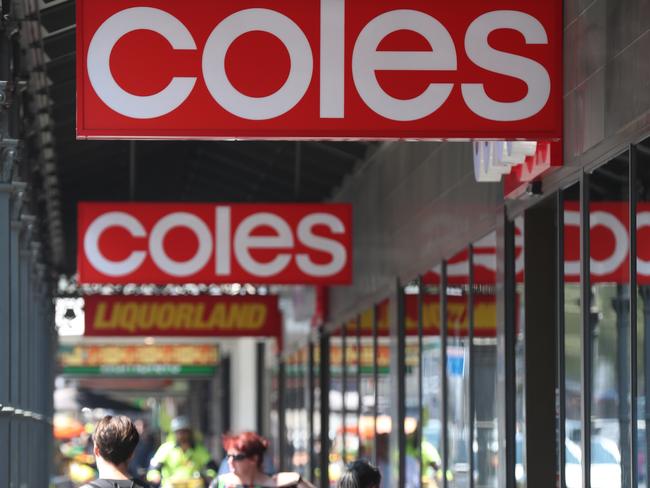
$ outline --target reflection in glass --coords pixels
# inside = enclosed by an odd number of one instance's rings
[[[421,482],[420,465],[421,436],[420,427],[420,345],[418,321],[418,303],[419,287],[416,282],[404,288],[405,338],[405,416],[404,428],[406,446],[405,453],[405,479],[407,488],[419,487]]]
[[[344,327],[342,327],[330,335],[330,380],[329,403],[330,412],[329,419],[329,436],[330,442],[329,465],[329,480],[331,486],[335,486],[344,468],[345,444],[345,434],[344,423],[345,415],[343,402],[344,386],[345,344]]]
[[[312,378],[314,388],[313,395],[313,409],[312,426],[313,432],[312,457],[310,460],[312,468],[314,483],[318,485],[321,479],[318,459],[320,459],[321,449],[321,419],[320,415],[321,409],[321,394],[320,374],[321,354],[320,345],[316,342],[313,346],[313,355]]]
[[[392,404],[392,383],[390,374],[391,354],[391,343],[389,323],[389,301],[385,300],[376,306],[378,332],[376,357],[377,361],[377,387],[376,452],[377,465],[382,473],[382,486],[394,486],[393,471],[393,463],[391,439],[393,409]]]
[[[527,486],[527,471],[525,419],[525,325],[525,284],[524,251],[525,247],[524,236],[524,217],[515,217],[515,269],[516,275],[515,298],[515,383],[516,420],[515,429],[516,434],[515,456],[516,460],[515,471],[515,478],[519,487]]]
[[[287,434],[287,465],[293,470],[300,473],[303,477],[308,477],[309,457],[308,411],[307,384],[307,368],[308,350],[306,347],[297,351],[288,358],[286,366],[286,383],[285,387],[286,403],[285,413]]]
[[[566,477],[570,477],[572,471],[581,474],[582,456],[580,445],[582,436],[581,417],[581,365],[582,357],[581,334],[580,277],[580,217],[579,210],[580,192],[579,183],[563,191],[564,211],[563,221],[564,257],[564,282],[563,286],[564,302],[564,324],[565,412],[565,434],[567,441],[565,468]]]
[[[360,442],[359,435],[359,366],[359,338],[357,334],[357,320],[355,319],[346,324],[345,341],[346,345],[345,364],[346,371],[345,380],[344,409],[345,407],[345,462],[346,464],[358,458]]]
[[[474,332],[472,357],[474,405],[474,486],[478,488],[496,488],[499,450],[498,441],[497,392],[497,380],[496,369],[497,359],[496,326],[497,321],[496,302],[496,231],[473,244],[473,310]]]
[[[442,395],[441,366],[442,350],[440,320],[440,265],[423,277],[424,294],[423,317],[423,330],[421,359],[422,393],[423,400],[421,417],[422,431],[422,474],[424,486],[442,486],[442,475],[441,471],[442,463],[441,457],[442,449]]]
[[[609,480],[608,486],[631,487],[631,461],[629,429],[630,425],[630,307],[628,247],[629,239],[627,230],[629,190],[628,173],[628,155],[624,154],[595,171],[589,181],[590,207],[590,275],[591,291],[588,321],[592,336],[592,357],[591,380],[592,384],[591,415],[592,476],[596,477],[596,469]],[[611,453],[614,461],[598,455],[604,451]]]
[[[636,234],[637,258],[637,369],[638,373],[637,382],[637,402],[638,414],[637,431],[638,453],[638,482],[640,487],[647,487],[649,470],[650,438],[646,433],[646,427],[650,419],[650,406],[646,398],[646,394],[650,389],[650,377],[648,373],[650,369],[650,221],[650,138],[637,146],[636,153],[637,162],[636,193],[636,214],[637,230]]]
[[[449,260],[448,267],[447,306],[447,403],[448,467],[455,487],[464,487],[469,486],[469,450],[469,354],[470,350],[468,333],[469,327],[469,291],[468,282],[469,270],[468,251],[464,250]]]
[[[374,314],[372,309],[368,309],[360,315],[360,350],[359,354],[360,374],[361,412],[359,423],[359,434],[360,438],[359,457],[365,459],[375,462],[375,395],[376,391],[374,365],[375,359],[375,352],[373,334],[373,328]]]

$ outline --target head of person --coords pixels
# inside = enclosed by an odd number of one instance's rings
[[[185,416],[176,416],[171,422],[171,429],[174,434],[176,442],[183,447],[190,446],[193,442],[193,436],[191,426],[189,419]]]
[[[222,441],[227,457],[230,471],[239,476],[247,476],[259,471],[261,471],[264,455],[268,447],[268,440],[253,432],[245,432],[240,434],[234,435],[227,434],[222,437]]]
[[[96,425],[93,436],[94,448],[94,455],[115,466],[119,466],[127,463],[132,456],[137,444],[139,440],[139,435],[135,426],[131,420],[125,416],[112,416],[108,415],[101,419]]]
[[[337,488],[379,488],[381,483],[381,474],[377,468],[365,460],[358,460],[349,464],[340,479],[337,485]]]

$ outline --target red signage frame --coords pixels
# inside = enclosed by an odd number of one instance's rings
[[[137,203],[97,203],[83,202],[78,204],[78,270],[80,283],[153,283],[157,284],[180,283],[266,283],[289,284],[350,284],[352,277],[352,209],[350,204],[225,204]]]
[[[463,2],[416,0],[243,0],[236,2],[208,0],[187,0],[182,2],[130,0],[108,2],[77,0],[77,137],[81,139],[224,139],[235,138],[246,139],[497,139],[558,140],[562,135],[562,75],[563,33],[561,0],[467,0]]]

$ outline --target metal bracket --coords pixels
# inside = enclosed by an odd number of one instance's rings
[[[24,91],[27,87],[27,81],[23,80],[13,81],[6,81],[0,80],[0,110],[5,110],[9,109],[14,101],[17,93]]]
[[[15,167],[19,158],[20,141],[15,139],[0,139],[0,182],[6,182],[8,183],[12,181]]]
[[[9,14],[3,14],[0,6],[0,30],[4,31],[9,38],[13,37],[19,33],[20,29],[20,22],[14,17]]]

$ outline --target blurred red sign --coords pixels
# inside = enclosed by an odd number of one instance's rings
[[[84,283],[216,283],[349,284],[351,280],[351,206],[347,204],[193,204],[103,203],[80,203],[78,209],[78,264],[79,280]]]
[[[164,1],[123,0],[118,2],[77,0],[77,137],[82,138],[171,138],[194,139],[252,138],[261,139],[313,138],[332,139],[348,138],[505,139],[559,139],[562,134],[562,2],[558,0],[466,0],[462,2],[419,0],[241,0],[234,2],[207,0]]]
[[[124,337],[153,336],[280,337],[282,333],[282,318],[278,307],[277,296],[128,296],[105,296],[94,295],[85,297],[85,336],[120,336]]]

